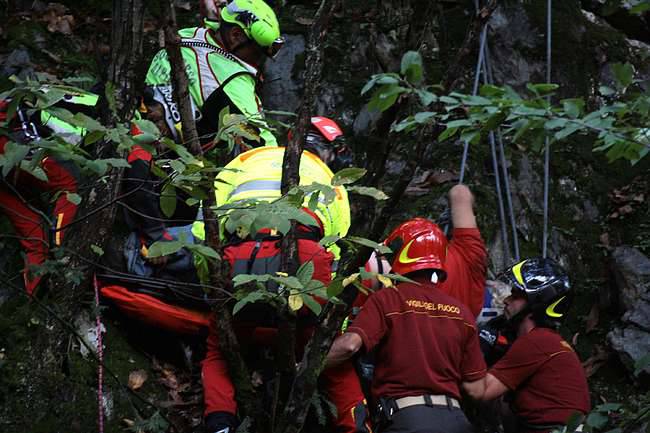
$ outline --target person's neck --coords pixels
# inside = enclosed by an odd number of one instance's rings
[[[225,49],[227,49],[226,48],[221,35],[219,31],[215,31],[212,29],[208,29],[208,33],[209,37],[215,41],[218,45]]]
[[[431,281],[431,276],[421,275],[417,275],[415,276],[409,277],[409,278],[418,283],[423,284],[433,284]]]
[[[530,317],[526,317],[520,324],[518,328],[518,336],[522,336],[530,332],[537,327],[535,323]]]

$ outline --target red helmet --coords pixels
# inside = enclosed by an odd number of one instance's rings
[[[447,252],[447,239],[444,233],[437,224],[427,219],[421,218],[415,218],[401,224],[388,236],[384,242],[392,251],[392,271],[402,275],[424,269],[438,270],[443,272],[442,279],[446,277],[446,271],[445,264]]]
[[[342,131],[335,121],[325,117],[320,116],[316,116],[311,118],[311,125],[324,137],[330,142],[334,141],[338,137],[343,135]]]
[[[305,137],[304,149],[318,156],[331,170],[335,172],[341,169],[352,165],[352,155],[344,140],[343,132],[336,122],[328,118],[320,116],[316,116],[310,118],[311,126]],[[288,130],[288,140],[292,140],[292,130]]]

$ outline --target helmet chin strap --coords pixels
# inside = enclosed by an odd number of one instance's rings
[[[533,312],[527,304],[522,310],[517,313],[507,321],[506,330],[510,332],[515,339],[519,331],[518,330],[519,326],[528,315]]]

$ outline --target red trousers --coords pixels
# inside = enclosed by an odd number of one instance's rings
[[[41,277],[34,275],[31,271],[32,267],[43,263],[47,257],[50,243],[49,232],[54,231],[53,240],[56,246],[60,246],[63,240],[65,231],[64,227],[73,220],[77,210],[77,206],[68,200],[65,193],[59,194],[54,203],[53,218],[53,227],[49,227],[38,212],[28,205],[26,197],[33,197],[35,192],[45,192],[53,194],[59,192],[77,192],[77,179],[58,162],[48,156],[42,161],[41,166],[48,178],[47,182],[38,179],[24,171],[17,169],[8,174],[5,184],[0,184],[0,210],[6,214],[12,224],[26,255],[26,266],[24,271],[25,287],[28,294],[32,294],[40,281]]]
[[[365,398],[361,389],[360,383],[352,362],[348,361],[338,367],[324,370],[321,376],[324,382],[325,390],[330,401],[336,406],[338,415],[334,423],[336,427],[335,431],[340,433],[371,432],[366,406]],[[237,404],[235,400],[235,390],[228,373],[227,363],[219,348],[218,334],[212,321],[208,338],[206,358],[202,363],[202,380],[204,389],[205,415],[215,412],[227,412],[233,414],[237,414]],[[236,329],[241,345],[253,344],[258,347],[271,345],[277,336],[277,330],[270,328],[262,328],[242,327]],[[296,344],[303,347],[312,332],[308,332]]]

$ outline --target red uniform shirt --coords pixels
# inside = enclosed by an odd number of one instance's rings
[[[479,315],[483,306],[487,265],[487,254],[485,245],[477,228],[455,228],[452,232],[452,238],[449,243],[446,260],[447,278],[444,282],[439,283],[437,287],[443,292],[452,296],[467,306],[475,319]],[[362,306],[369,295],[360,293],[354,303],[355,307]],[[366,270],[370,271],[370,266],[366,263]]]
[[[459,385],[463,381],[475,381],[485,376],[486,367],[480,350],[474,318],[465,305],[430,284],[421,285],[405,283],[394,289],[383,289],[369,298],[348,332],[354,332],[361,336],[366,351],[378,346],[375,371],[372,386],[372,393],[375,397],[384,396],[397,398],[411,395],[440,394],[460,399]]]
[[[468,307],[475,319],[480,313],[484,303],[484,296],[487,265],[487,252],[478,228],[455,228],[452,232],[452,238],[449,244],[447,256],[445,265],[447,269],[447,279],[438,285],[439,289],[445,293],[455,298]]]
[[[581,363],[571,346],[556,332],[547,328],[535,328],[530,332],[517,338],[505,356],[490,369],[490,373],[515,393],[513,408],[519,417],[529,424],[564,424],[575,411],[586,413],[590,411],[590,400],[587,382]]]

